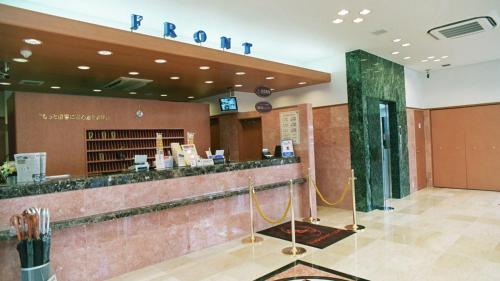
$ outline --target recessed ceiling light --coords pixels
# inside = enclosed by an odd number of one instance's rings
[[[412,58],[409,56],[405,57],[402,59],[407,60]]]
[[[26,39],[23,39],[24,42],[31,45],[38,45],[42,44],[42,41],[36,39],[30,38]]]
[[[272,80],[276,78],[272,76],[271,76],[269,76],[264,79],[268,80]]]
[[[103,90],[99,89],[94,89],[93,92],[101,92]]]
[[[392,40],[394,41],[392,42],[396,43],[401,41],[401,39],[399,38],[397,38]]]
[[[200,66],[199,69],[202,70],[207,70],[211,68],[208,66]]]
[[[441,57],[443,59],[445,59],[449,57],[446,55]]]
[[[269,89],[272,91],[275,91],[275,89],[273,88]]]
[[[161,94],[161,97],[167,97],[167,94]]]
[[[160,64],[166,63],[168,61],[164,59],[155,59],[154,62]]]
[[[130,95],[136,95],[138,93],[136,92],[129,92]]]
[[[336,19],[332,21],[334,24],[338,24],[343,22],[343,20],[341,19]]]
[[[434,59],[436,57],[434,56],[429,56],[428,59]]]
[[[190,99],[194,99],[196,97],[192,96],[189,96],[186,98]]]
[[[340,10],[338,13],[338,15],[343,16],[347,15],[349,12],[348,10],[344,9]]]
[[[395,51],[391,53],[394,55],[396,55],[400,53],[399,51]]]
[[[364,9],[361,11],[360,12],[361,15],[366,15],[372,12],[368,9]]]
[[[355,23],[359,23],[363,22],[363,18],[357,18],[352,21]]]
[[[81,65],[83,66],[78,66],[78,69],[83,70],[87,70],[91,68],[89,66]]]
[[[298,83],[300,85],[304,85],[308,83],[303,81]]]
[[[237,88],[244,86],[240,84],[236,84],[236,85],[233,86]]]
[[[52,86],[49,88],[54,89],[59,89],[62,87],[58,86]]]
[[[207,80],[209,81],[205,81],[204,83],[209,84],[215,83],[213,82],[215,81]]]
[[[139,72],[133,71],[132,71],[127,74],[131,75],[135,75],[133,76],[138,75],[139,75]]]
[[[181,78],[178,76],[171,76],[170,79],[173,80],[178,80]]]
[[[12,84],[8,82],[7,82],[0,82],[0,85],[4,85],[7,86]]]
[[[23,63],[29,62],[28,61],[28,59],[22,58],[13,58],[12,60],[16,62]]]
[[[441,59],[436,59],[433,61],[437,62],[441,61]]]
[[[407,47],[411,45],[410,43],[406,43],[402,44],[403,47]]]
[[[237,72],[234,74],[241,76],[241,75],[245,75],[247,73],[243,72]]]
[[[427,59],[423,59],[423,60],[420,61],[422,62],[428,62],[428,60]]]
[[[97,53],[100,55],[105,56],[109,56],[113,54],[112,51],[106,50],[99,50]]]

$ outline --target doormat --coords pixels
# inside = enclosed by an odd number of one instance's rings
[[[295,224],[296,242],[305,245],[317,248],[322,249],[331,245],[355,233],[352,231],[340,229],[296,221]],[[291,241],[291,223],[287,222],[258,232],[258,233],[280,239],[284,240]]]
[[[309,263],[301,260],[297,260],[259,278],[253,281],[291,281],[295,280],[299,281],[308,280],[316,280],[353,281],[369,281],[369,280],[358,277],[320,266]]]

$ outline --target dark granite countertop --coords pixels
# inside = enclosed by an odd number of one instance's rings
[[[184,177],[227,172],[233,171],[291,164],[300,162],[300,157],[292,157],[288,158],[275,158],[263,160],[243,162],[238,162],[200,167],[180,167],[169,170],[157,171],[155,170],[143,172],[129,172],[117,174],[87,177],[52,180],[40,183],[32,184],[19,184],[0,187],[0,200],[5,199],[28,196],[85,189],[144,182]]]

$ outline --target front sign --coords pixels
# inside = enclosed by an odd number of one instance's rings
[[[272,92],[270,88],[264,86],[260,86],[255,89],[255,94],[260,97],[266,97],[270,96]]]
[[[262,101],[255,104],[255,108],[257,112],[264,113],[270,112],[272,110],[272,106],[269,102],[263,101]]]
[[[173,23],[169,22],[163,22],[163,38],[177,38],[176,30],[177,26]],[[140,26],[144,16],[133,14],[131,16],[131,21],[130,30],[133,31],[137,30]],[[194,42],[200,44],[206,41],[208,36],[204,30],[200,30],[193,33],[193,38]],[[220,48],[223,50],[227,50],[231,49],[231,37],[221,36],[220,39]],[[242,46],[244,50],[244,54],[247,55],[251,54],[251,47],[253,47],[253,44],[248,42],[243,42]]]

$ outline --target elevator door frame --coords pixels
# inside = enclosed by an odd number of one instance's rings
[[[382,177],[384,201],[384,207],[386,200],[392,198],[392,173],[391,150],[391,145],[390,122],[391,117],[390,115],[389,106],[388,102],[381,101],[379,105],[380,111],[379,120],[380,118],[380,143],[382,155]]]

